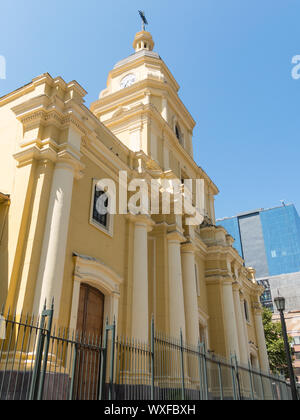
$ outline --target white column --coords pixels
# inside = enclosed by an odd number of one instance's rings
[[[238,338],[240,354],[240,361],[245,364],[248,364],[249,356],[248,348],[246,346],[246,342],[244,324],[244,318],[241,309],[240,291],[238,285],[236,284],[233,288],[234,301],[236,317],[237,320]]]
[[[223,298],[224,314],[224,318],[225,336],[227,345],[228,357],[231,355],[236,354],[237,358],[240,359],[240,355],[238,339],[237,326],[236,316],[233,295],[232,281],[228,281],[223,283]]]
[[[146,216],[139,216],[135,217],[131,217],[134,222],[134,243],[133,266],[133,283],[132,306],[132,335],[136,338],[144,342],[148,342],[149,338],[149,323],[148,296],[148,233],[151,229],[151,220]]]
[[[261,309],[255,309],[254,317],[255,319],[255,324],[257,340],[257,344],[259,349],[259,358],[261,370],[265,372],[269,372],[270,369],[268,356],[267,351],[265,336],[264,332]]]
[[[53,175],[52,186],[50,195],[41,256],[34,306],[35,313],[41,313],[45,302],[45,299],[49,306],[54,297],[54,318],[58,319],[60,304],[65,262],[68,230],[74,177],[74,166],[64,161],[56,164]]]
[[[182,329],[184,340],[186,339],[185,326],[185,317],[184,300],[182,278],[181,255],[181,244],[186,239],[181,234],[176,231],[168,234],[167,238],[168,240],[168,259],[169,281],[169,315],[170,335],[175,338],[178,338],[180,334],[180,329]]]
[[[197,345],[199,338],[199,319],[198,308],[197,289],[196,285],[195,264],[195,247],[190,243],[182,245],[181,250],[182,271],[183,283],[184,305],[185,310],[186,332],[186,339],[188,344]]]

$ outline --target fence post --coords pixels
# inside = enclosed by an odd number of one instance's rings
[[[222,402],[224,399],[223,386],[222,373],[221,364],[219,361],[218,366],[218,373],[219,377],[220,391],[220,398]]]
[[[204,382],[204,391],[205,389],[204,399],[208,401],[209,399],[209,394],[208,381],[207,364],[206,347],[206,346],[205,342],[202,343],[203,355],[203,364]]]
[[[263,400],[266,400],[265,392],[264,387],[262,373],[261,368],[260,370],[260,376],[261,380],[262,392]]]
[[[102,345],[101,354],[102,352],[101,363],[100,371],[99,384],[99,393],[98,400],[103,400],[104,398],[104,394],[106,375],[106,365],[107,351],[108,331],[108,320],[107,318],[106,323],[105,332]]]
[[[151,326],[151,359],[150,363],[151,367],[151,400],[153,401],[155,398],[155,370],[154,372],[155,366],[155,332],[154,317],[152,317]]]
[[[109,391],[109,400],[111,401],[113,397],[113,391],[114,373],[115,353],[115,348],[116,328],[116,323],[115,318],[112,327],[109,327],[112,331],[111,347],[110,362],[110,372]]]
[[[204,400],[204,396],[202,390],[203,392],[202,386],[203,388],[203,376],[201,351],[201,345],[200,340],[199,338],[198,345],[198,355],[199,373],[199,388],[200,400]]]
[[[49,317],[49,311],[46,310],[46,303],[45,301],[44,309],[41,316],[40,325],[38,329],[39,330],[39,334],[35,361],[33,370],[31,383],[29,395],[29,400],[36,400],[39,392],[39,388],[38,390],[40,380],[41,368],[44,346],[45,337],[44,330],[45,320],[48,315]]]
[[[233,390],[234,396],[233,394],[234,400],[240,400],[239,387],[238,382],[237,371],[236,373],[237,366],[236,361],[236,357],[237,356],[233,355],[231,357],[231,366],[232,376]]]
[[[74,389],[76,370],[77,361],[78,347],[78,343],[77,345],[78,339],[78,333],[76,333],[74,346],[74,350],[72,366],[71,380],[69,396],[69,400],[72,401],[74,397]]]
[[[47,368],[48,356],[51,337],[51,332],[53,319],[54,311],[54,299],[52,302],[51,309],[47,311],[47,309],[44,314],[47,318],[48,316],[48,321],[46,331],[46,339],[43,364],[41,371],[41,376],[40,378],[38,391],[37,400],[42,400],[43,396],[44,387],[45,379]]]
[[[283,387],[281,379],[279,375],[277,375],[279,386],[280,400],[284,401],[282,400],[284,400],[284,396]]]
[[[273,399],[274,402],[277,399],[276,396],[273,384],[274,378],[272,378],[272,377],[269,372],[269,377],[271,390]]]
[[[181,388],[182,399],[184,402],[185,398],[185,385],[184,368],[184,352],[183,343],[183,339],[182,328],[180,331],[180,343],[181,361],[181,377],[182,381]]]
[[[243,398],[241,390],[241,387],[240,378],[238,362],[236,354],[235,354],[234,358],[234,362],[236,374],[237,387],[238,395],[238,399],[240,400],[244,399]]]
[[[253,402],[255,398],[254,395],[254,390],[253,379],[253,375],[252,373],[250,360],[248,360],[248,366],[249,370],[250,382],[251,395]]]

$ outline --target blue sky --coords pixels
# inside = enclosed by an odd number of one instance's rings
[[[216,217],[231,216],[243,211],[279,205],[281,199],[294,203],[300,212],[299,182],[300,178],[300,132],[300,80],[295,80],[291,77],[292,57],[300,53],[300,0],[294,0],[147,0],[114,0],[114,2],[98,0],[53,0],[48,2],[35,0],[12,0],[1,3],[0,54],[7,59],[7,80],[0,80],[0,96],[29,82],[37,75],[48,72],[53,76],[61,75],[66,81],[77,80],[88,92],[87,105],[97,98],[101,90],[106,86],[107,74],[116,62],[132,53],[132,43],[135,33],[141,29],[137,9],[145,10],[150,24],[149,28],[156,43],[155,49],[165,61],[181,86],[180,96],[197,123],[194,135],[195,161],[204,168],[220,189],[220,193],[216,200]]]

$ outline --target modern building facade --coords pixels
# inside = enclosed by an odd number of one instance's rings
[[[19,313],[40,313],[45,301],[51,302],[54,297],[55,321],[60,327],[101,334],[105,319],[116,320],[118,334],[147,342],[150,335],[150,322],[153,314],[158,331],[177,338],[181,328],[185,342],[192,344],[204,339],[209,349],[225,357],[235,354],[243,362],[268,371],[268,361],[262,323],[260,296],[263,290],[255,280],[254,271],[245,267],[242,258],[232,246],[233,240],[225,229],[215,224],[214,199],[219,190],[209,177],[193,160],[192,136],[195,122],[178,96],[179,86],[163,60],[153,51],[154,43],[150,32],[141,31],[134,38],[134,54],[118,63],[109,74],[106,88],[88,110],[84,103],[85,90],[75,81],[67,83],[61,78],[44,74],[0,99],[0,223],[2,231],[0,250],[0,304]],[[121,199],[120,171],[126,173],[128,185],[132,180],[175,179],[180,181],[202,179],[204,187],[204,224],[195,226],[187,225],[187,214],[130,214],[127,208],[117,214],[103,216],[98,209],[98,201],[105,192],[99,188],[98,180],[113,180],[117,186],[117,207]],[[128,197],[132,197],[134,190],[128,189]],[[112,200],[108,192],[105,201]]]
[[[217,225],[221,225],[232,235],[235,240],[234,246],[244,259],[246,264],[255,268],[258,282],[265,287],[265,292],[262,298],[263,304],[273,310],[273,300],[277,295],[278,290],[286,299],[287,310],[298,310],[300,307],[300,218],[296,210],[295,206],[291,204],[264,210],[262,209],[255,211],[241,214],[235,217],[222,219],[217,221]]]

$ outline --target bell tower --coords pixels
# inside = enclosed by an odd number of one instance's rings
[[[157,163],[164,171],[172,170],[177,177],[181,178],[181,168],[184,157],[193,157],[192,136],[195,122],[178,96],[179,86],[169,69],[159,55],[154,50],[154,42],[150,32],[143,30],[135,35],[133,43],[134,53],[116,64],[109,74],[106,88],[100,93],[99,100],[91,104],[91,110],[101,122],[105,125],[130,149],[134,152],[142,151]]]

